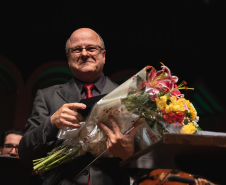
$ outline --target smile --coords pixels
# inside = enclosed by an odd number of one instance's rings
[[[79,64],[91,63],[94,63],[94,61],[83,61]]]

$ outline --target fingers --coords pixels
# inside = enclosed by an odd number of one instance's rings
[[[69,108],[73,108],[75,103],[73,105],[69,104],[64,104],[59,111],[59,117],[62,118],[63,118],[71,122],[72,123],[78,123],[83,120],[83,118],[80,113],[77,112]],[[80,106],[84,106],[82,105],[84,104],[80,105]]]
[[[111,141],[108,139],[106,143],[107,147],[107,149],[109,149],[111,145]]]
[[[83,119],[82,115],[79,113],[69,109],[65,110],[62,110],[62,116],[64,116],[66,120],[67,119],[69,121],[71,121],[75,123],[81,122]]]
[[[116,121],[112,116],[109,116],[109,120],[112,126],[112,130],[109,128],[104,124],[100,122],[97,123],[100,128],[106,133],[108,137],[107,140],[107,150],[116,157],[118,157],[124,160],[128,158],[133,155],[134,151],[134,136],[138,128],[133,128],[136,130],[134,131],[133,131],[131,135],[129,134],[123,135],[120,130]]]
[[[104,124],[103,124],[100,122],[97,123],[100,128],[102,128],[108,136],[108,137],[112,138],[113,135],[119,136],[122,135],[120,130],[118,126],[116,121],[113,116],[109,115],[109,118],[108,116],[110,123],[111,123],[113,132]]]
[[[116,121],[112,115],[109,115],[108,117],[110,122],[112,126],[113,132],[114,130],[115,135],[121,135],[121,132]]]
[[[62,118],[73,124],[76,124],[82,121],[82,118],[78,118],[79,117],[68,115],[63,115]],[[80,116],[78,115],[80,117],[81,115]]]
[[[107,143],[107,147],[106,145],[108,151],[111,153],[115,153],[113,155],[116,157],[118,157],[117,153],[114,152],[114,146],[112,145],[114,145],[108,137]],[[118,148],[117,149],[118,151]]]
[[[205,180],[207,179],[197,178],[199,179],[195,179],[195,184],[198,185],[209,185],[209,181]]]
[[[112,131],[104,124],[100,122],[98,122],[97,125],[106,133],[108,137],[112,137],[114,135]]]
[[[195,185],[198,185],[198,180],[197,179],[193,179],[195,180]]]
[[[71,127],[76,128],[81,127],[79,126],[81,125],[77,124],[83,120],[83,118],[80,113],[77,112],[77,109],[85,109],[86,107],[86,105],[81,103],[68,103],[70,104],[65,104],[57,111],[52,115],[50,119],[51,119],[52,124],[56,126],[56,127],[60,129],[66,127]]]
[[[106,133],[109,136],[115,135],[117,137],[121,137],[122,135],[122,134],[116,121],[112,115],[108,115],[110,116],[108,117],[110,122],[112,126],[112,131],[113,129],[114,133],[105,125],[100,122],[98,124]],[[140,125],[136,127],[131,131],[130,132],[128,135],[134,137],[134,136],[141,125]]]
[[[108,137],[107,144],[107,149],[110,153],[113,145],[110,139]]]
[[[203,179],[198,178],[198,183],[199,185],[203,185],[204,184]]]
[[[77,123],[75,123],[75,124],[70,122],[66,120],[63,120],[62,123],[64,123],[60,125],[62,125],[62,128],[67,127],[77,128],[81,127],[81,125]]]
[[[76,109],[85,109],[86,107],[86,105],[82,103],[71,103],[67,104],[64,105],[67,105],[69,109],[76,111],[78,110]]]

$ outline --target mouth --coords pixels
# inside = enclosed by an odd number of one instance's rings
[[[81,61],[80,64],[93,63],[95,62],[93,61],[88,61],[90,60],[86,61]]]

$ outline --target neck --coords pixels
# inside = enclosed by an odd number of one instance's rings
[[[77,79],[85,83],[92,83],[96,81],[97,79],[101,77],[102,73],[99,75],[90,75],[84,74],[75,76]]]

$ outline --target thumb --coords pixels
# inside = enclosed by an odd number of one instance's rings
[[[85,109],[86,107],[86,105],[82,103],[72,103],[68,104],[68,107],[73,110],[77,111],[77,109]]]

